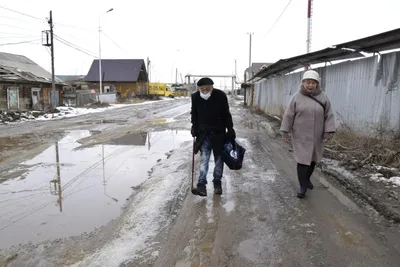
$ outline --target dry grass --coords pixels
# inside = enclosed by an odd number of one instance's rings
[[[360,167],[366,164],[372,164],[372,163],[383,166],[398,168],[400,167],[400,140],[385,140],[374,137],[361,137],[353,132],[348,130],[343,130],[336,133],[330,143],[326,145],[326,153],[331,157],[339,160],[343,162],[351,161]]]

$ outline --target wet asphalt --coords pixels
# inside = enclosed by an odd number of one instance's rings
[[[231,101],[231,109],[239,142],[247,149],[243,170],[233,172],[225,167],[222,196],[213,196],[212,185],[208,185],[208,197],[201,198],[190,193],[190,160],[188,156],[186,170],[188,178],[182,185],[185,191],[182,201],[172,202],[168,208],[175,217],[149,242],[149,246],[127,260],[121,260],[120,266],[173,266],[178,267],[217,266],[399,266],[400,258],[399,226],[387,224],[380,216],[371,217],[371,209],[354,202],[348,194],[335,186],[317,170],[313,177],[315,187],[303,201],[296,198],[297,182],[295,164],[288,146],[264,127],[263,118],[252,114],[237,102]],[[77,235],[103,225],[123,214],[131,194],[144,182],[146,175],[157,162],[169,158],[168,153],[189,153],[179,150],[180,144],[191,141],[189,115],[190,99],[119,108],[105,113],[92,114],[58,121],[38,122],[0,127],[0,138],[3,142],[0,175],[8,178],[0,186],[0,228],[7,231],[0,232],[0,249],[26,242],[40,242],[50,239]],[[61,166],[60,175],[66,188],[61,197],[51,181],[57,178],[56,142]],[[17,257],[9,266],[34,266]],[[140,169],[125,162],[132,162],[131,158],[139,160]],[[37,258],[38,251],[32,250],[29,255]],[[32,153],[20,153],[28,146]],[[212,161],[208,179],[212,179]],[[61,264],[49,264],[44,266],[64,266]]]

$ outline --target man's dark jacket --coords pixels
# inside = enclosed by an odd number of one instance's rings
[[[205,137],[208,135],[211,141],[213,150],[218,153],[222,148],[226,131],[226,129],[233,129],[233,123],[226,94],[223,91],[213,88],[211,95],[207,100],[201,98],[199,90],[192,95],[191,120],[192,126],[196,133],[195,154],[199,151]]]

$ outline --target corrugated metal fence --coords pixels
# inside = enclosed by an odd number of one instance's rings
[[[314,69],[320,73],[322,79],[321,86],[330,99],[336,115],[337,126],[344,126],[349,127],[360,133],[368,133],[372,131],[393,135],[400,133],[400,95],[399,91],[400,77],[399,79],[400,52],[396,52],[354,61],[349,61],[335,65]],[[301,83],[302,72],[291,74],[267,79],[256,83],[254,87],[254,92],[248,91],[249,104],[269,114],[282,117],[285,108],[293,94],[299,90]],[[253,99],[250,98],[253,93]]]

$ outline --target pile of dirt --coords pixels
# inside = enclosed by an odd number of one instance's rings
[[[6,124],[10,122],[15,122],[23,120],[33,120],[42,114],[44,114],[44,112],[34,111],[5,111],[0,110],[0,123],[2,123]]]

